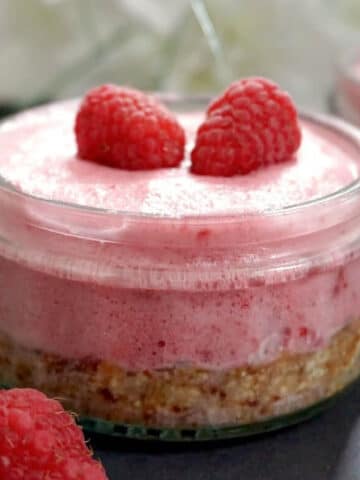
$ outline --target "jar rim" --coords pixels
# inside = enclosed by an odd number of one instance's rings
[[[134,288],[166,289],[170,286],[181,290],[215,288],[219,289],[236,288],[301,278],[303,272],[335,267],[355,255],[360,256],[360,178],[328,195],[285,207],[260,211],[247,211],[236,214],[185,216],[165,216],[109,210],[44,199],[18,191],[11,183],[0,184],[0,225],[2,241],[0,247],[7,258],[23,262],[32,267],[57,274],[61,271],[70,278],[82,280],[91,278],[98,282],[99,271],[103,283]],[[341,120],[324,115],[302,112],[301,119],[340,136],[360,153],[360,135],[356,128]],[[161,98],[166,101],[184,100],[184,96],[168,95]],[[204,102],[204,97],[185,97],[190,102]]]
[[[46,198],[25,192],[18,189],[0,174],[0,191],[8,193],[33,202],[63,211],[74,211],[102,217],[115,216],[125,218],[131,223],[136,222],[173,223],[185,222],[189,224],[210,225],[217,222],[230,223],[241,221],[245,218],[251,216],[252,218],[259,217],[263,218],[294,214],[303,213],[314,207],[336,205],[342,201],[349,201],[360,194],[360,176],[353,181],[334,191],[327,194],[297,203],[278,207],[271,207],[256,211],[246,211],[227,213],[218,212],[214,214],[209,213],[176,215],[160,214],[101,208],[83,205],[77,203]],[[351,144],[359,149],[359,159],[360,157],[360,135],[356,128],[345,121],[330,115],[316,113],[305,110],[300,110],[300,119],[324,128],[328,128],[336,134],[340,134],[348,140]],[[202,106],[211,100],[211,96],[205,95],[187,95],[171,93],[158,93],[153,93],[165,103],[180,103]],[[47,105],[65,104],[78,101],[78,99],[55,102]],[[43,104],[32,109],[32,111],[44,108]],[[20,113],[7,118],[12,120],[22,113]]]
[[[360,48],[354,48],[347,51],[342,55],[337,63],[336,67],[338,78],[347,80],[356,85],[360,87],[360,76],[355,74],[353,67],[357,60],[360,64]]]

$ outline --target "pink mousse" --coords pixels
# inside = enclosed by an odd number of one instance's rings
[[[227,178],[199,177],[189,173],[187,159],[180,169],[133,172],[116,170],[77,159],[72,129],[76,105],[70,102],[26,113],[4,124],[0,130],[0,175],[19,190],[37,197],[134,214],[146,214],[147,227],[130,222],[117,227],[107,224],[109,241],[105,243],[96,237],[96,226],[87,219],[84,226],[93,229],[91,241],[72,234],[71,228],[62,234],[56,231],[66,223],[60,212],[57,220],[47,218],[47,205],[19,195],[17,205],[11,212],[7,197],[1,203],[0,230],[20,242],[26,238],[27,243],[15,248],[10,242],[1,244],[0,271],[0,329],[21,345],[57,354],[69,359],[102,359],[131,370],[161,368],[187,364],[218,369],[271,361],[284,351],[297,352],[313,351],[325,345],[335,333],[360,314],[360,298],[357,287],[360,281],[360,262],[355,251],[329,255],[324,265],[307,263],[304,267],[278,272],[257,272],[258,281],[249,281],[246,268],[235,274],[232,257],[246,256],[241,247],[242,237],[253,243],[259,242],[260,232],[250,220],[241,230],[222,224],[222,215],[243,215],[261,212],[323,197],[352,183],[359,175],[359,146],[334,130],[321,128],[310,121],[303,121],[303,142],[297,157],[287,163],[263,169],[246,176]],[[289,221],[274,229],[275,220],[270,217],[262,225],[261,234],[271,231],[273,236],[290,232],[294,225]],[[219,221],[193,234],[190,220],[203,215],[218,215]],[[190,146],[201,115],[179,115],[187,131]],[[216,242],[230,237],[231,255],[216,247]],[[326,220],[314,216],[304,223],[304,231],[312,222],[314,228]],[[253,257],[271,256],[263,245],[259,245]],[[316,240],[325,243],[334,233],[329,232]],[[150,215],[170,217],[166,224]],[[216,269],[197,277],[215,263]],[[99,216],[99,232],[104,233],[104,226]],[[338,228],[339,244],[345,229]],[[174,248],[178,240],[186,248]],[[164,237],[169,240],[168,247],[162,246]],[[87,215],[80,211],[79,222]]]
[[[155,215],[176,216],[227,213],[239,213],[250,210],[255,211],[295,204],[329,194],[350,183],[358,177],[359,165],[354,159],[355,149],[329,131],[326,137],[322,136],[314,125],[303,122],[303,143],[296,160],[256,171],[249,175],[230,177],[206,177],[189,174],[189,160],[184,161],[180,169],[161,169],[133,172],[102,166],[86,161],[80,161],[76,156],[76,147],[73,129],[75,106],[71,103],[37,110],[27,113],[4,125],[0,131],[0,175],[24,192],[48,199],[64,201],[92,207]],[[202,119],[201,113],[189,115],[180,115],[179,119],[187,131],[189,150],[192,145],[196,129]]]
[[[343,117],[357,125],[360,125],[360,61],[358,57],[353,63],[342,66],[342,67],[338,74],[337,85],[336,106]]]

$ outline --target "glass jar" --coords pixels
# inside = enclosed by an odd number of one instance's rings
[[[345,119],[358,125],[360,125],[360,51],[352,51],[344,56],[339,63],[337,70],[336,92],[335,99],[335,110]]]
[[[2,178],[0,189],[0,369],[2,386],[31,386],[62,399],[65,406],[80,415],[80,420],[86,428],[111,435],[166,440],[203,440],[249,435],[278,428],[308,418],[330,402],[359,376],[360,366],[360,180],[324,197],[278,209],[227,215],[198,215],[174,217],[107,210],[48,200],[23,193]],[[360,153],[359,137],[352,127],[325,117],[303,114],[302,121],[353,153],[355,157]],[[197,110],[203,103],[201,99],[164,97],[175,111]]]

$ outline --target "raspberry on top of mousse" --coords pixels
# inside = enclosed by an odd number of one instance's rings
[[[176,167],[183,160],[185,141],[185,132],[173,114],[155,98],[135,89],[106,84],[94,88],[87,93],[82,102],[76,117],[75,130],[79,157],[91,161],[105,165],[130,170],[151,169],[165,167]]]
[[[195,146],[191,154],[192,165],[191,170],[196,174],[220,176],[232,176],[238,174],[246,174],[263,166],[286,161],[290,159],[300,146],[301,140],[301,132],[296,108],[290,96],[279,88],[276,84],[266,79],[258,77],[250,77],[235,82],[228,87],[223,94],[213,101],[208,108],[206,118],[198,129]]]
[[[31,389],[14,389],[10,390],[0,390],[0,478],[6,480],[44,479],[49,480],[108,480],[101,464],[92,458],[91,453],[86,445],[82,430],[77,426],[73,417],[65,411],[58,401],[47,398],[44,394],[39,391]]]
[[[260,77],[251,77],[236,81],[227,88],[224,93],[212,102],[207,110],[205,119],[198,129],[194,148],[191,153],[191,173],[218,176],[232,176],[238,174],[246,174],[261,167],[290,160],[301,144],[301,132],[296,108],[290,96],[271,81]],[[156,99],[138,90],[112,85],[102,85],[89,91],[82,102],[76,116],[75,129],[79,158],[118,168],[130,170],[144,170],[179,166],[184,157],[185,145],[185,131],[173,114]]]

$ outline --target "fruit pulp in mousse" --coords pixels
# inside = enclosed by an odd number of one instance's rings
[[[93,249],[97,266],[81,274],[64,263],[55,267],[45,251],[41,261],[32,266],[31,255],[9,253],[6,244],[2,245],[0,265],[0,331],[27,348],[52,353],[68,359],[90,358],[104,360],[128,370],[149,370],[185,365],[217,370],[269,362],[284,352],[302,353],[315,351],[325,346],[334,335],[360,314],[360,299],[357,287],[360,280],[360,260],[332,265],[332,260],[317,274],[308,266],[290,282],[288,273],[270,276],[251,288],[238,288],[228,275],[228,264],[219,273],[220,281],[210,284],[205,280],[192,282],[191,273],[179,283],[175,276],[157,289],[150,279],[140,278],[138,272],[129,270],[123,286],[101,272],[101,266],[115,261],[114,251],[122,247],[111,243]],[[222,234],[221,216],[267,211],[322,197],[351,184],[359,175],[358,148],[337,133],[302,120],[303,142],[296,158],[289,162],[265,168],[247,175],[228,178],[196,176],[190,173],[187,160],[181,168],[132,172],[114,169],[77,159],[72,127],[76,105],[69,103],[39,109],[24,114],[4,124],[0,131],[0,175],[20,191],[45,199],[86,206],[149,216],[152,248],[148,249],[143,230],[129,221],[113,234],[118,242],[130,239],[135,242],[140,253],[142,246],[148,252],[138,260],[148,267],[162,262],[168,257],[174,267],[185,262],[181,248],[170,253],[160,245],[164,235],[174,243],[181,236],[191,252],[193,269],[197,269],[195,260],[210,244],[207,263],[216,255],[216,240]],[[44,224],[41,235],[50,228],[42,217],[41,204],[35,213],[24,200],[18,218],[31,230],[33,224]],[[202,115],[194,113],[178,115],[191,143]],[[193,235],[188,226],[194,218],[202,215],[216,215],[220,220]],[[69,254],[76,250],[76,238],[59,237],[58,242],[69,243]],[[151,216],[172,217],[177,225],[172,228]],[[244,220],[243,233],[251,239],[252,232]],[[16,301],[21,290],[21,302]],[[273,235],[270,224],[268,234]],[[34,230],[34,237],[41,234]]]

